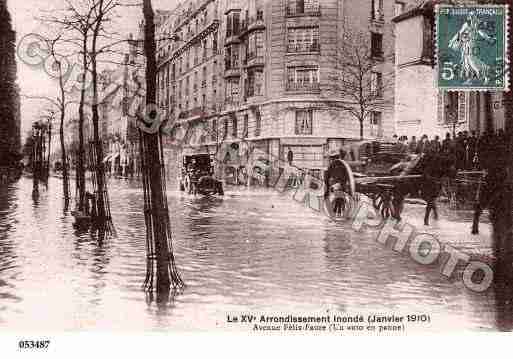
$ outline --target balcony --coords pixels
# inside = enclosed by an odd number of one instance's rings
[[[240,68],[236,67],[232,67],[230,68],[226,68],[224,73],[224,77],[226,78],[233,77],[240,77]]]
[[[188,110],[181,111],[178,115],[178,119],[188,119],[194,117],[203,117],[207,115],[207,114],[204,107],[195,107],[195,108]]]
[[[228,46],[232,44],[236,44],[240,43],[239,35],[239,31],[238,30],[236,31],[227,31],[226,33],[225,44],[223,45]]]
[[[247,68],[259,66],[263,66],[265,65],[264,56],[256,53],[249,53],[245,63],[245,67]]]
[[[304,8],[291,6],[287,6],[286,9],[286,16],[289,17],[313,16],[317,16],[317,17],[321,15],[321,10],[320,5],[315,5],[308,7]]]
[[[299,92],[316,93],[320,92],[320,84],[318,83],[295,83],[287,82],[286,85],[286,91],[293,92]]]
[[[287,50],[288,53],[319,53],[320,51],[320,45],[318,41],[310,44],[292,45],[288,45]]]
[[[247,30],[248,32],[265,29],[265,25],[262,11],[259,11],[255,17],[252,17],[248,19],[248,25]]]

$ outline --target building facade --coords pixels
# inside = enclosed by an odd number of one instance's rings
[[[17,78],[16,59],[16,35],[13,29],[11,19],[6,0],[0,0],[0,109],[1,113],[0,124],[0,166],[9,166],[15,164],[18,160],[21,149],[21,136],[20,131],[21,125],[20,96],[19,87],[16,83]]]
[[[379,87],[385,73],[393,73],[394,66],[393,57],[394,44],[392,19],[408,2],[400,2],[377,0],[254,0],[244,1],[218,0],[185,1],[160,23],[157,29],[158,49],[158,103],[169,122],[171,138],[188,138],[182,154],[207,153],[216,154],[224,144],[239,143],[239,162],[243,160],[248,145],[269,154],[269,160],[287,157],[288,152],[292,150],[294,166],[318,171],[326,165],[325,155],[330,151],[340,148],[345,142],[360,140],[360,124],[347,112],[347,99],[339,94],[340,80],[337,65],[345,34],[351,32],[362,33],[376,58],[369,86]],[[381,109],[370,113],[363,123],[365,138],[391,137],[395,133],[393,107],[384,103],[393,103],[394,87],[381,91],[383,105]]]
[[[434,1],[424,1],[420,5],[411,7],[392,20],[395,24],[396,42],[396,68],[395,72],[396,84],[395,94],[396,94],[395,108],[396,126],[398,135],[414,136],[418,137],[426,133],[430,138],[435,135],[444,136],[446,132],[474,131],[479,134],[487,130],[495,131],[504,127],[504,107],[502,94],[498,92],[451,92],[438,90],[436,86],[436,70],[434,60]]]

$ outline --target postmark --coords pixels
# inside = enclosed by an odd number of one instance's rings
[[[436,5],[436,34],[437,64],[437,87],[443,90],[454,91],[509,91],[509,86],[507,26],[509,9],[507,5],[462,5],[458,6],[442,5]]]

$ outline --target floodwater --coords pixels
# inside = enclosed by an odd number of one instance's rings
[[[439,266],[421,266],[406,255],[399,254],[377,242],[375,233],[357,233],[348,225],[337,224],[286,196],[264,189],[227,188],[225,198],[195,198],[171,190],[168,195],[172,219],[173,244],[178,267],[187,287],[158,303],[141,290],[145,275],[145,226],[142,214],[143,194],[137,182],[111,180],[109,186],[116,235],[101,241],[88,233],[76,233],[72,226],[73,219],[62,211],[61,181],[52,177],[46,190],[42,185],[38,201],[31,198],[32,181],[23,177],[18,183],[0,189],[0,324],[3,330],[137,330],[252,330],[250,325],[229,323],[226,316],[243,314],[294,315],[334,313],[352,315],[373,313],[430,315],[430,323],[408,323],[408,331],[512,330],[512,298],[491,289],[482,294],[472,292],[459,283],[441,276]],[[492,248],[489,225],[483,223],[481,236],[468,236],[470,213],[443,211],[442,218],[429,229],[442,241],[470,254],[492,255]],[[409,205],[406,214],[407,220],[420,228],[422,208]]]

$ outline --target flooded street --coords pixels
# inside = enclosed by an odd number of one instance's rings
[[[226,321],[227,314],[248,312],[280,315],[331,312],[354,314],[367,313],[428,314],[432,317],[428,326],[412,325],[408,330],[494,330],[513,314],[497,303],[493,289],[480,295],[444,278],[437,267],[423,266],[377,243],[372,233],[358,234],[347,225],[342,226],[271,190],[228,188],[224,198],[194,198],[172,190],[168,194],[171,213],[174,250],[178,267],[187,287],[162,305],[150,300],[141,288],[145,275],[145,225],[142,213],[143,195],[138,183],[110,180],[111,209],[117,235],[101,241],[87,233],[76,233],[72,226],[73,218],[62,211],[61,186],[59,179],[51,178],[47,191],[43,186],[39,200],[35,202],[31,196],[32,180],[23,177],[17,184],[0,189],[0,324],[9,330],[183,330],[202,329],[250,330],[249,326],[234,326]],[[469,253],[491,255],[490,225],[483,223],[481,236],[469,236],[471,212],[449,213],[443,210],[440,222],[434,223],[431,229],[441,240]],[[423,207],[410,205],[405,211],[408,222],[420,227]]]

